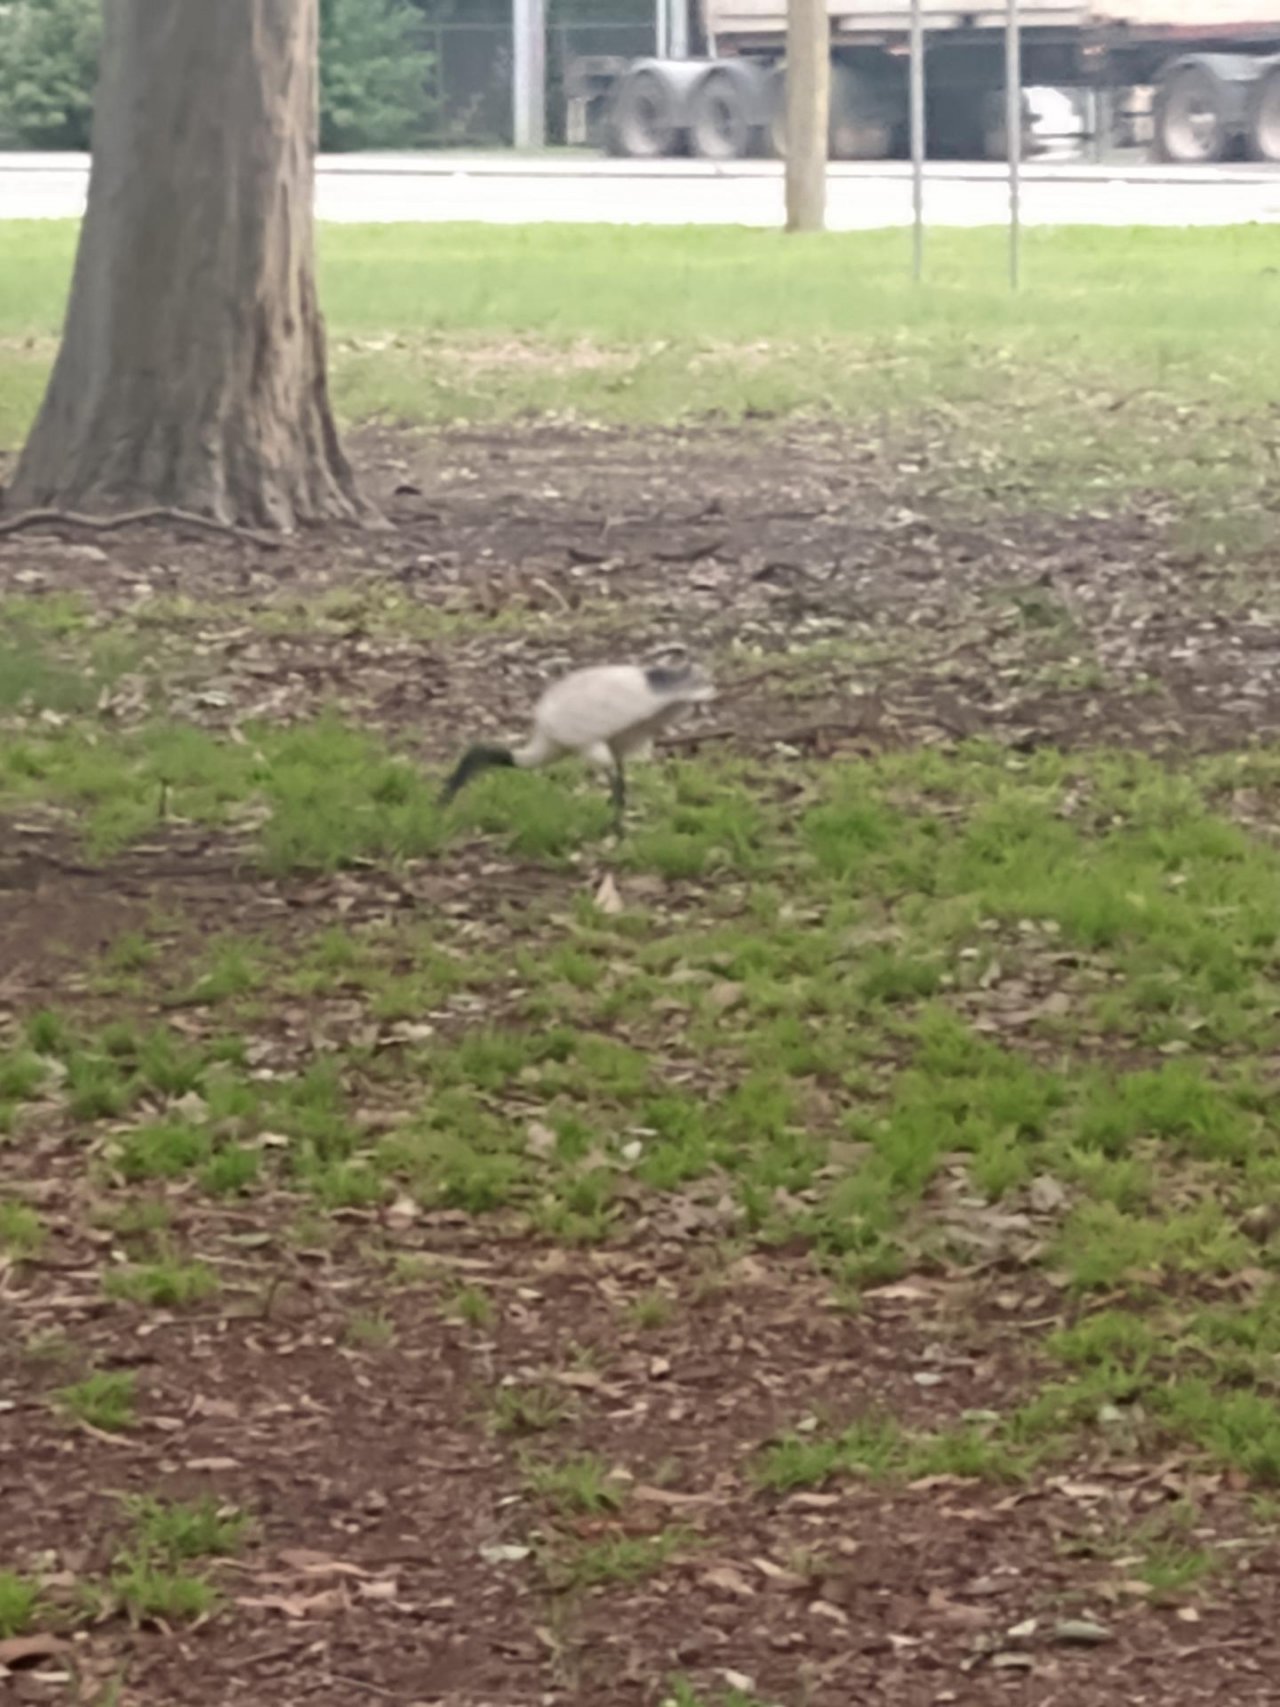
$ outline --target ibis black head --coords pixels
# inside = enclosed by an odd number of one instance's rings
[[[474,778],[487,769],[498,767],[511,767],[515,765],[515,757],[510,749],[497,745],[480,743],[472,746],[464,754],[444,785],[440,795],[441,804],[447,804]]]

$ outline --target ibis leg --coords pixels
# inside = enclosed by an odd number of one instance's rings
[[[626,791],[624,770],[621,760],[615,758],[611,782],[611,798],[614,814],[614,826],[619,835],[622,831],[626,802]]]

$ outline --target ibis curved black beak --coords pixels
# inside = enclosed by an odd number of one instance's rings
[[[442,787],[439,799],[440,805],[446,805],[474,778],[487,769],[499,767],[513,767],[515,763],[514,755],[510,749],[493,744],[476,744],[466,751]]]

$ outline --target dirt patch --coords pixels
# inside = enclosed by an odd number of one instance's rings
[[[495,1300],[495,1325],[475,1330],[441,1320],[440,1291],[397,1290],[360,1262],[354,1237],[319,1258],[298,1258],[213,1218],[187,1229],[205,1252],[246,1251],[238,1302],[193,1317],[106,1315],[77,1273],[48,1268],[9,1293],[10,1322],[23,1339],[55,1324],[100,1366],[137,1373],[140,1428],[114,1441],[56,1420],[46,1403],[56,1378],[9,1347],[0,1355],[0,1380],[18,1402],[0,1421],[13,1447],[0,1474],[9,1558],[51,1558],[82,1575],[108,1570],[122,1527],[117,1493],[216,1494],[256,1514],[253,1546],[219,1577],[230,1605],[214,1624],[191,1635],[101,1626],[80,1656],[90,1676],[126,1669],[130,1701],[231,1703],[271,1689],[289,1702],[357,1700],[362,1691],[413,1701],[657,1702],[675,1670],[715,1687],[749,1678],[763,1700],[942,1702],[1111,1702],[1270,1701],[1279,1653],[1271,1611],[1277,1558],[1254,1550],[1186,1622],[1176,1607],[1152,1606],[1125,1581],[1123,1533],[1194,1487],[1208,1530],[1237,1522],[1230,1492],[1194,1483],[1176,1461],[1119,1472],[1069,1464],[1041,1487],[1003,1492],[944,1476],[908,1490],[841,1484],[779,1496],[752,1487],[750,1454],[776,1430],[816,1417],[826,1426],[877,1408],[932,1427],[1006,1397],[1025,1375],[1016,1325],[982,1286],[933,1290],[927,1315],[911,1297],[870,1299],[861,1319],[836,1313],[805,1264],[754,1256],[725,1271],[712,1291],[685,1258],[504,1249],[442,1220],[401,1238]],[[625,1475],[631,1491],[620,1521],[556,1516],[530,1492],[526,1465],[588,1450]],[[549,1588],[557,1556],[572,1558],[605,1534],[643,1539],[679,1530],[672,1563],[649,1582]],[[564,1406],[544,1432],[515,1439],[492,1433],[496,1394],[544,1382]],[[671,1325],[643,1333],[627,1326],[622,1307],[660,1281],[673,1303]],[[373,1353],[351,1345],[348,1324],[361,1307],[383,1311],[395,1345]],[[15,1678],[15,1700],[50,1699],[48,1684]]]
[[[1117,518],[1009,516],[979,528],[955,507],[942,454],[927,443],[895,449],[831,431],[643,433],[539,428],[522,433],[458,433],[429,443],[367,434],[361,447],[368,483],[397,525],[391,535],[307,534],[278,552],[143,531],[102,544],[19,537],[0,542],[0,590],[29,598],[81,592],[101,619],[137,626],[162,666],[173,712],[213,723],[309,716],[334,699],[438,760],[465,727],[518,728],[540,683],[568,663],[637,654],[677,642],[718,660],[731,694],[713,723],[717,738],[753,747],[871,745],[988,737],[1014,745],[1127,743],[1158,751],[1230,747],[1280,730],[1280,621],[1255,606],[1234,566],[1186,552],[1169,504],[1154,501]],[[125,685],[114,708],[127,721],[149,709]]]

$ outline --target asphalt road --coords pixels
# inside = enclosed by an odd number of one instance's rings
[[[497,224],[554,221],[593,223],[777,225],[782,213],[781,169],[777,162],[754,161],[715,166],[697,161],[626,162],[567,153],[535,157],[507,155],[374,155],[322,157],[318,167],[317,210],[322,221],[425,222],[468,220]],[[1280,221],[1280,168],[1243,166],[1178,169],[1137,165],[1096,165],[1071,162],[1025,166],[1021,211],[1027,224],[1066,224],[1202,226]],[[76,217],[83,211],[88,165],[85,155],[0,155],[0,219]],[[900,163],[833,165],[829,176],[828,223],[832,229],[865,229],[908,224],[911,218],[910,168]],[[938,165],[928,168],[925,217],[933,225],[967,226],[1002,223],[1008,215],[1005,170],[995,165]]]

